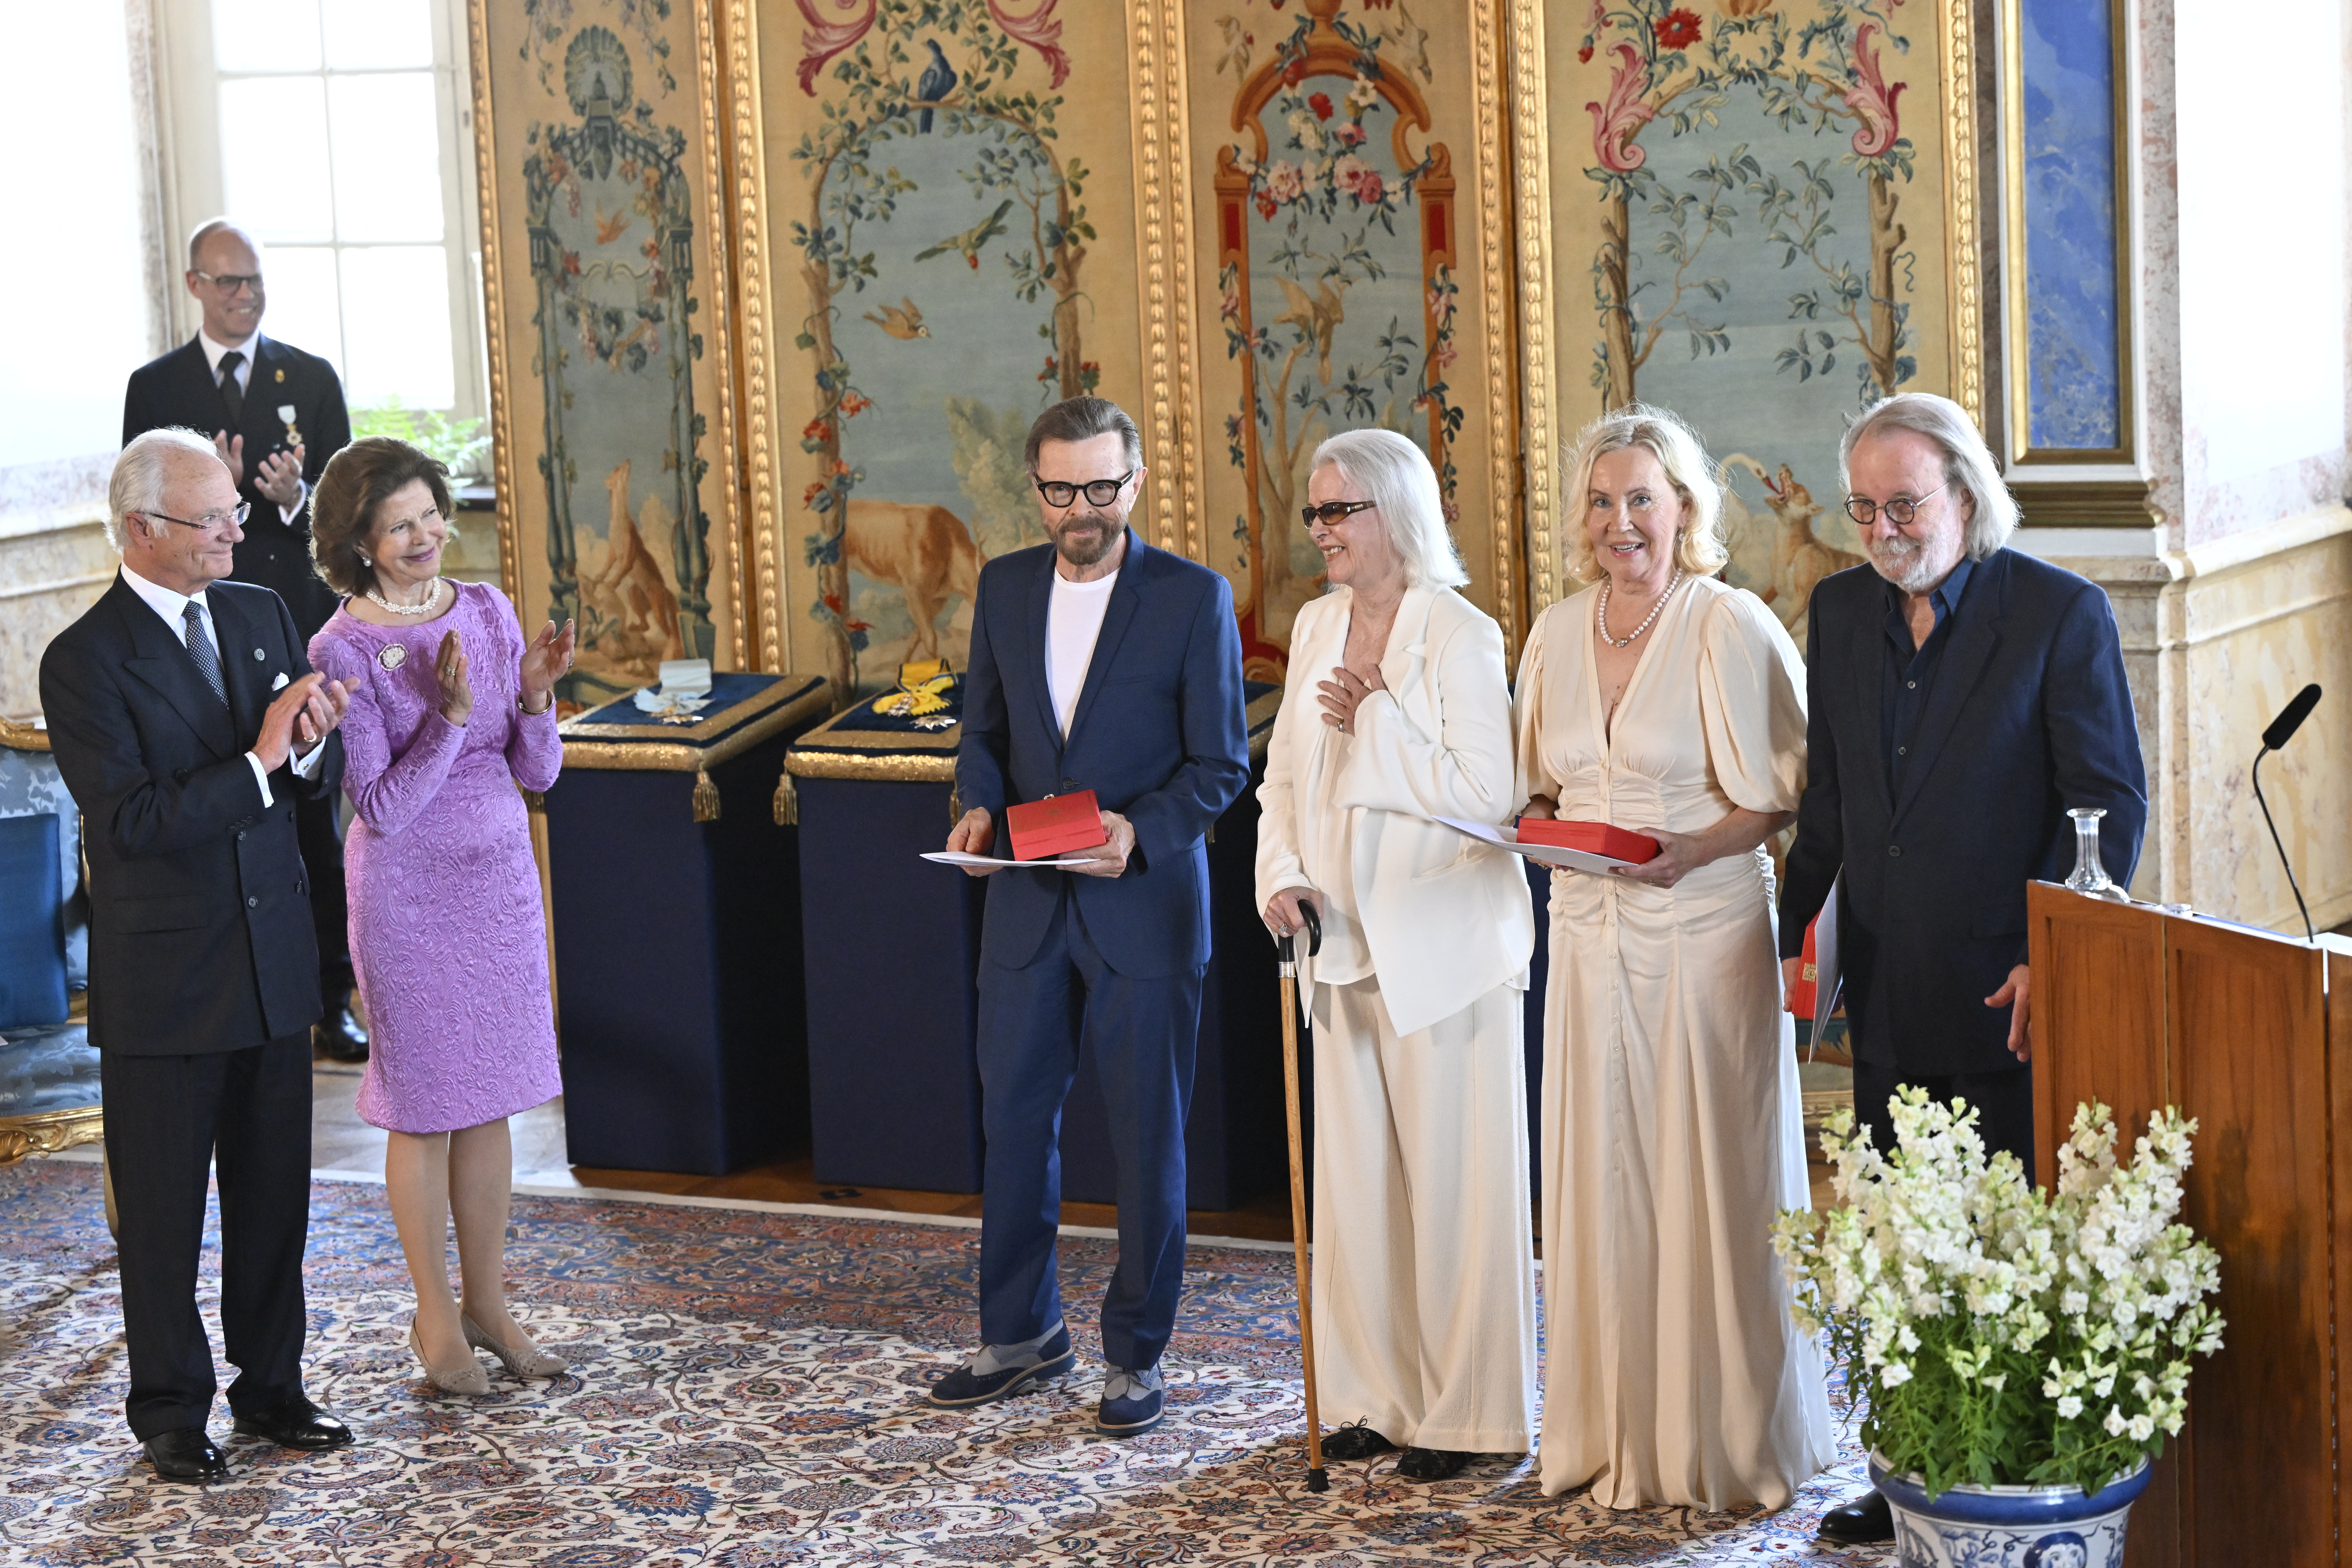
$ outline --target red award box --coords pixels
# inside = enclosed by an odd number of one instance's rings
[[[1815,921],[1808,924],[1802,946],[1798,981],[1789,988],[1786,1010],[1795,1016],[1810,1021],[1814,1018],[1817,1009],[1818,970],[1817,954],[1818,916]]]
[[[1100,821],[1100,811],[1094,791],[1085,790],[1010,806],[1006,814],[1013,858],[1023,861],[1047,858],[1097,847],[1108,842]]]
[[[1661,847],[1654,838],[1601,823],[1523,817],[1517,824],[1517,837],[1523,843],[1573,849],[1634,864],[1644,863],[1658,855]]]

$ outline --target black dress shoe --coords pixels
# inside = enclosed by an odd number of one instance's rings
[[[1895,1538],[1890,1507],[1885,1495],[1874,1489],[1824,1512],[1818,1529],[1819,1537],[1842,1545],[1861,1545],[1885,1542]]]
[[[1475,1456],[1469,1452],[1408,1447],[1396,1466],[1396,1474],[1408,1479],[1425,1481],[1447,1480],[1459,1473]]]
[[[201,1426],[173,1429],[143,1441],[143,1452],[159,1478],[171,1481],[199,1482],[225,1479],[229,1474],[226,1458]]]
[[[1321,1441],[1321,1453],[1325,1458],[1350,1462],[1365,1459],[1391,1448],[1395,1446],[1381,1434],[1370,1428],[1365,1421],[1360,1420],[1341,1426]]]
[[[350,1446],[354,1440],[351,1429],[339,1419],[318,1409],[307,1400],[299,1400],[269,1412],[236,1415],[233,1428],[238,1434],[263,1437],[283,1447],[306,1451],[320,1451]]]
[[[369,1058],[369,1036],[357,1021],[346,1001],[332,1007],[314,1028],[314,1039],[320,1053],[331,1060],[345,1063],[364,1063]]]

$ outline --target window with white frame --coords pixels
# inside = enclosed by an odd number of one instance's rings
[[[354,407],[396,397],[406,408],[485,415],[468,84],[459,0],[162,0],[173,146],[169,206],[181,239],[199,222],[223,213],[245,223],[264,245],[268,299],[265,332],[334,363]],[[185,339],[196,324],[193,300],[181,299]]]

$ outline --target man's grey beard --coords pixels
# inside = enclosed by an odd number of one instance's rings
[[[1864,542],[1871,563],[1882,577],[1906,594],[1926,593],[1939,578],[1927,552],[1924,541],[1899,538],[1884,542]]]
[[[1062,528],[1053,531],[1053,541],[1059,557],[1075,566],[1083,567],[1095,565],[1106,557],[1124,535],[1124,523],[1102,513],[1089,513],[1087,517],[1066,520]],[[1089,522],[1098,524],[1100,529],[1099,540],[1091,549],[1082,546],[1075,546],[1066,531],[1076,525]]]

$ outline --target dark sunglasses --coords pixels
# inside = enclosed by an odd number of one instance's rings
[[[1081,490],[1090,504],[1100,507],[1110,505],[1135,473],[1133,469],[1115,479],[1102,479],[1077,484],[1061,481],[1037,481],[1036,488],[1048,504],[1058,509],[1071,506]]]
[[[1300,509],[1303,523],[1311,528],[1318,520],[1328,526],[1334,525],[1348,516],[1356,512],[1374,508],[1379,503],[1370,500],[1354,501],[1334,501],[1317,506],[1307,506]]]

